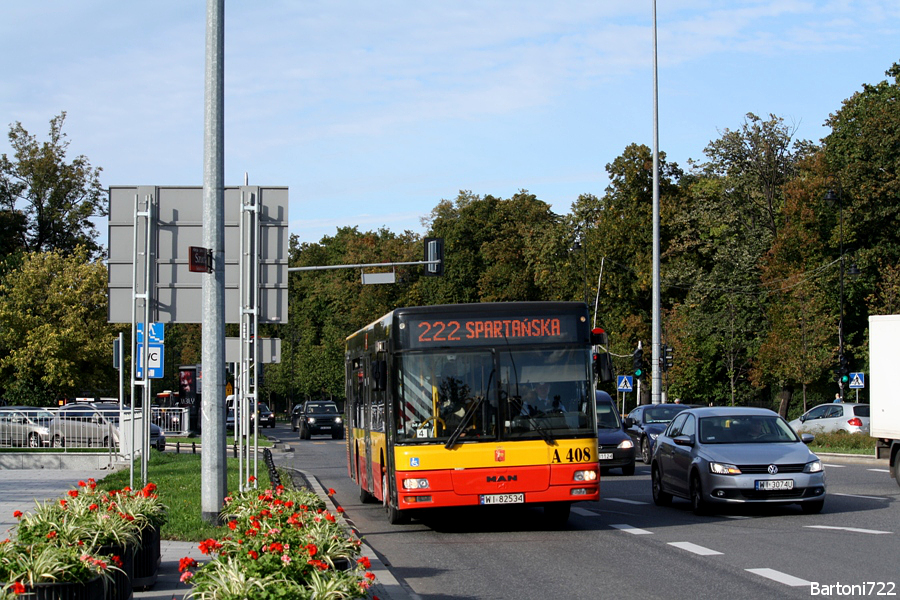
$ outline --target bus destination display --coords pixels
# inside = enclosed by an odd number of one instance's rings
[[[539,342],[544,343],[575,342],[580,340],[576,317],[573,314],[547,317],[483,318],[410,319],[406,324],[408,347],[444,346],[457,344],[462,345],[481,345],[503,343]]]

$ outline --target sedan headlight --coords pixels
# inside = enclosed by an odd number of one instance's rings
[[[317,421],[316,420],[314,417],[308,417],[307,420],[308,423],[313,424]]]
[[[620,449],[628,449],[633,448],[633,443],[631,439],[627,439],[619,443],[617,447]]]
[[[334,421],[336,425],[337,424],[341,424],[342,422],[342,418],[340,417],[336,417]]]
[[[712,462],[709,465],[710,472],[714,474],[723,475],[739,475],[742,473],[736,465],[724,463]]]
[[[815,473],[820,472],[824,469],[822,463],[820,460],[816,460],[810,462],[806,464],[803,470],[806,473]]]

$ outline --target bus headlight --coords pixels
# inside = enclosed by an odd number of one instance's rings
[[[580,471],[575,471],[574,476],[574,481],[596,481],[598,477],[597,470],[578,470]]]
[[[410,490],[415,489],[421,489],[428,488],[429,484],[428,479],[424,478],[419,479],[404,479],[402,483],[404,489]]]

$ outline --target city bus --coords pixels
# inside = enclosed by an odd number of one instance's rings
[[[573,302],[510,302],[398,308],[346,338],[347,448],[349,476],[359,485],[361,502],[381,501],[391,524],[407,522],[414,511],[430,508],[512,504],[542,505],[545,517],[558,526],[568,520],[571,503],[599,499],[599,473],[592,348],[601,335],[591,331],[586,304]]]

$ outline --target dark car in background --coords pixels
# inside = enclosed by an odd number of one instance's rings
[[[604,472],[613,468],[621,468],[623,475],[629,476],[635,473],[635,448],[632,439],[625,431],[622,420],[618,412],[615,402],[609,394],[603,391],[597,391],[595,401],[598,426],[598,461],[601,468]]]
[[[652,454],[656,438],[663,432],[674,417],[680,412],[690,407],[692,405],[663,403],[665,404],[642,405],[638,406],[629,413],[625,420],[624,424],[626,431],[638,449],[642,460],[646,464],[650,464]]]
[[[706,514],[712,505],[783,504],[798,503],[805,513],[819,513],[823,508],[826,491],[823,464],[805,445],[815,438],[810,434],[803,434],[802,440],[789,424],[776,413],[768,409],[739,407],[704,407],[685,411],[677,415],[657,439],[651,465],[651,491],[655,503],[662,506],[670,504],[673,496],[689,499],[696,514]]]
[[[313,435],[330,434],[333,439],[342,439],[344,435],[344,429],[343,418],[334,402],[319,400],[310,400],[296,406],[292,409],[291,421],[292,431],[299,431],[301,439],[309,439]]]
[[[259,427],[267,427],[274,428],[276,424],[275,414],[271,411],[267,405],[263,403],[258,403],[257,408]]]

